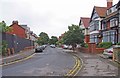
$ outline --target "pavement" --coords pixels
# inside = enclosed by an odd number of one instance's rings
[[[82,58],[83,62],[83,67],[79,73],[78,72],[78,76],[117,76],[118,74],[118,68],[117,64],[116,64],[111,60],[103,58],[100,56],[96,54],[92,54],[82,53],[78,53],[79,57]]]
[[[102,54],[94,54],[88,53],[78,52],[74,52],[71,50],[63,50],[66,52],[75,54],[80,57],[83,62],[81,70],[80,70],[76,76],[115,76],[115,77],[119,75],[118,69],[119,65],[111,59],[109,59],[105,56]]]
[[[12,55],[5,57],[1,57],[0,60],[0,65],[6,65],[14,63],[16,61],[26,58],[34,53],[34,49],[30,49],[28,50],[20,51],[20,52],[13,55]]]

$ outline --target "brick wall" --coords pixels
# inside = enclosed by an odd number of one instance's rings
[[[85,35],[85,42],[88,43],[90,42],[90,36],[89,35]]]
[[[96,54],[101,53],[104,51],[104,48],[97,48],[96,44],[94,43],[88,43],[88,48],[86,48],[82,47],[77,49],[77,51],[82,52],[88,53],[92,53]]]

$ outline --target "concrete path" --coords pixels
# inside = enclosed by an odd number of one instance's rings
[[[111,61],[107,59],[102,58],[96,54],[91,54],[83,53],[80,52],[76,54],[79,55],[80,59],[81,57],[83,61],[83,65],[81,71],[76,75],[81,76],[117,76],[118,74],[118,66]]]

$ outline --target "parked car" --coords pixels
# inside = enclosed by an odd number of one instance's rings
[[[37,53],[38,52],[43,52],[43,47],[41,46],[39,46],[35,48],[35,52]]]
[[[68,49],[69,46],[65,45],[63,45],[63,49]]]
[[[68,46],[67,45],[63,45],[63,49],[68,49]]]
[[[51,44],[50,47],[54,48],[57,47],[53,44]]]
[[[42,45],[42,49],[44,50],[47,46],[48,45]]]
[[[104,50],[103,55],[104,55],[108,58],[112,58],[113,54],[113,47],[111,47],[109,48]]]
[[[69,50],[72,50],[72,46],[70,44],[68,47]]]

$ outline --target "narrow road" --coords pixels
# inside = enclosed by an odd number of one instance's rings
[[[75,64],[75,60],[72,55],[67,53],[63,52],[63,49],[57,48],[52,48],[48,46],[42,53],[37,53],[31,58],[27,60],[13,64],[7,66],[3,66],[2,71],[2,75],[5,76],[63,76],[69,72],[69,70],[71,70]]]

